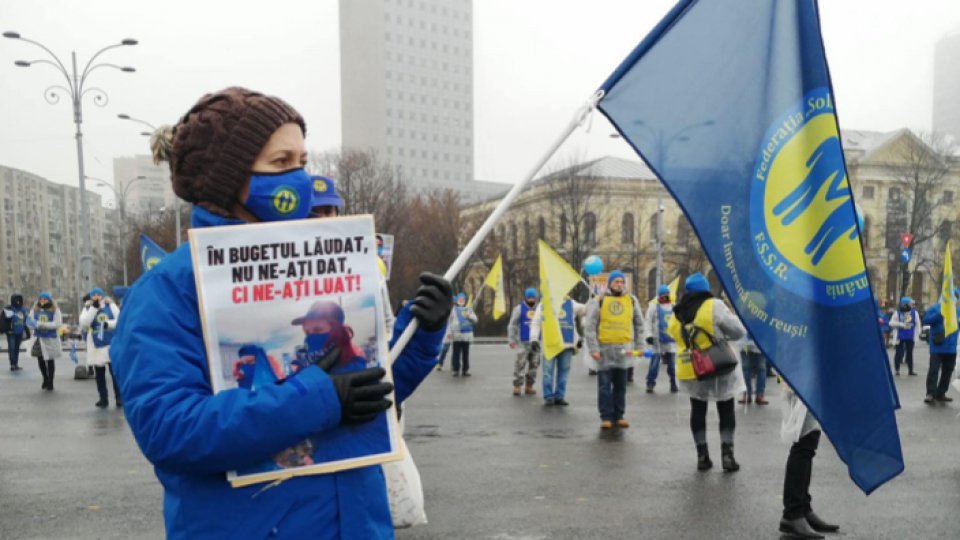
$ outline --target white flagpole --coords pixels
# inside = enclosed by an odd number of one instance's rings
[[[556,152],[574,130],[583,124],[604,94],[603,90],[599,90],[590,97],[584,105],[577,110],[574,116],[561,134],[538,161],[523,180],[514,185],[504,198],[494,210],[444,274],[444,279],[451,280],[458,274],[469,259],[520,193],[529,183]],[[418,327],[418,320],[413,318],[390,351],[390,362],[394,362],[410,340]]]

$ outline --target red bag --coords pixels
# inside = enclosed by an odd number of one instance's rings
[[[682,332],[685,343],[689,351],[692,368],[697,380],[705,380],[732,372],[738,361],[733,351],[725,341],[721,342],[716,341],[710,333],[693,325],[684,325]],[[696,346],[696,338],[699,333],[705,334],[712,345],[705,349],[701,349]],[[692,328],[688,330],[688,326]]]

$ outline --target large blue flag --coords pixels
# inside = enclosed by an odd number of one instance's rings
[[[151,239],[141,232],[139,240],[139,254],[143,273],[149,270],[164,257],[168,254]]]
[[[894,411],[899,406],[882,345],[845,166],[815,0],[762,0],[714,1],[682,0],[604,83],[600,109],[666,185],[694,227],[718,277],[738,313],[761,348],[823,426],[854,482],[867,494],[902,471],[904,466]]]

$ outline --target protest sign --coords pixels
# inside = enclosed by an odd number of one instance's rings
[[[254,391],[295,375],[339,347],[340,355],[330,374],[379,366],[384,367],[390,380],[386,330],[382,322],[385,307],[380,296],[375,237],[372,216],[353,216],[341,218],[192,229],[190,239],[211,384],[215,393],[226,391]],[[397,460],[402,457],[395,412],[392,408],[371,422],[353,426],[342,426],[314,435],[260,463],[227,474],[234,487],[306,474],[319,474]]]

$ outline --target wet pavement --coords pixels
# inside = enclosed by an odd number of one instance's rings
[[[716,410],[708,415],[708,437],[716,468],[705,473],[695,471],[695,453],[688,427],[688,400],[668,393],[665,372],[655,394],[645,394],[641,380],[628,388],[626,417],[633,425],[628,429],[601,432],[596,407],[596,381],[575,358],[567,393],[570,407],[544,407],[538,376],[537,396],[512,397],[512,353],[503,345],[475,345],[472,351],[473,378],[453,378],[447,370],[434,373],[405,405],[408,445],[421,471],[430,523],[396,534],[400,540],[463,538],[476,539],[776,538],[784,464],[788,448],[779,438],[779,391],[769,378],[769,406],[737,406],[736,454],[742,468],[737,474],[720,471]],[[161,488],[135,444],[119,409],[95,409],[96,392],[94,380],[74,380],[70,360],[59,360],[55,392],[42,392],[35,360],[28,358],[23,372],[0,371],[0,539],[162,538]],[[898,414],[907,468],[903,474],[867,498],[854,486],[826,438],[814,463],[813,504],[822,517],[841,523],[840,538],[960,538],[960,429],[960,402],[931,406],[922,403],[927,354],[918,346],[917,368],[921,376],[896,378],[904,408]]]

